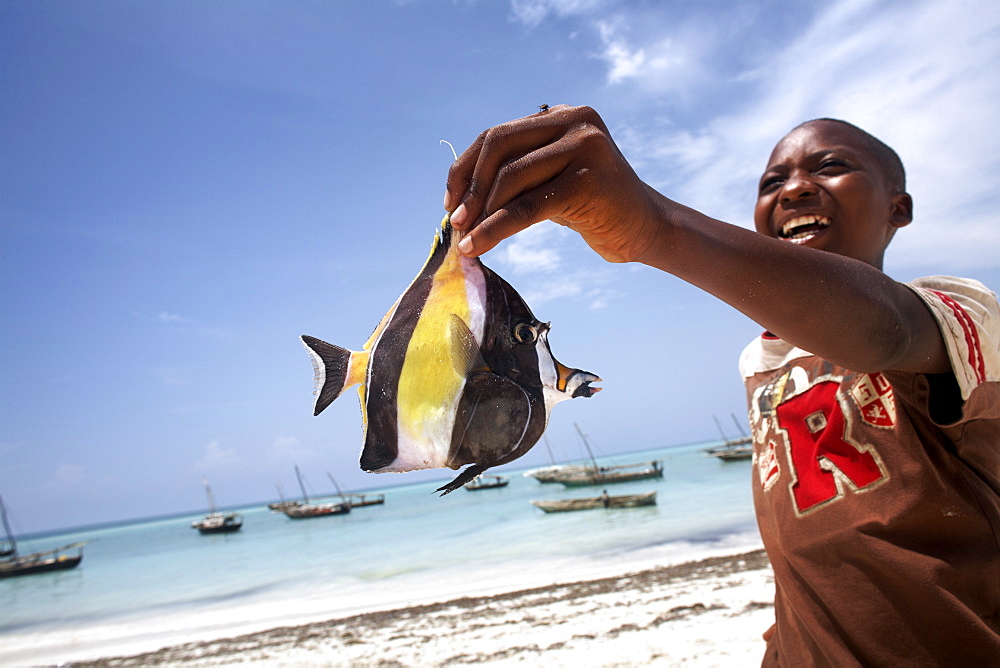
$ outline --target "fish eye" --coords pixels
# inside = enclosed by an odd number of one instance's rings
[[[535,342],[538,337],[538,329],[533,325],[526,322],[520,322],[515,325],[512,332],[514,338],[518,343],[525,344],[530,344]]]

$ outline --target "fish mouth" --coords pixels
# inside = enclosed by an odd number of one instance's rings
[[[579,372],[593,378],[590,380],[586,380],[580,383],[573,392],[571,396],[574,398],[579,397],[590,397],[601,391],[602,387],[593,387],[589,384],[592,382],[601,382],[600,378],[585,372]]]
[[[556,362],[558,377],[557,389],[569,395],[573,398],[580,397],[590,397],[603,389],[599,387],[592,387],[590,383],[601,382],[602,379],[595,374],[577,369],[572,369],[565,366],[558,362]]]
[[[826,230],[833,223],[829,217],[817,214],[809,214],[797,216],[785,222],[778,231],[778,238],[786,240],[796,244],[805,244]]]

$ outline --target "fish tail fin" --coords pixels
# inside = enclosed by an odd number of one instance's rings
[[[314,415],[318,415],[336,399],[344,390],[361,381],[357,371],[359,365],[354,362],[354,355],[367,356],[367,353],[356,353],[307,335],[300,337],[310,355],[313,364],[316,400],[314,406]],[[360,365],[363,369],[367,365]]]

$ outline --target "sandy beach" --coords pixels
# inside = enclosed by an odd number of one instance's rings
[[[429,604],[364,613],[308,624],[282,627],[228,638],[175,645],[147,653],[74,663],[79,666],[217,665],[248,664],[275,666],[438,666],[470,664],[572,666],[757,666],[764,650],[761,635],[773,621],[773,577],[763,550],[749,552],[589,580],[555,584],[480,597],[465,597]]]

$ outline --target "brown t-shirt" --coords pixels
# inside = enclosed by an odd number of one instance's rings
[[[740,362],[747,389],[754,444],[753,491],[758,524],[776,576],[775,627],[768,640],[764,666],[1000,665],[1000,308],[995,295],[978,282],[950,277],[932,277],[909,284],[937,318],[953,367],[953,373],[936,376],[897,372],[861,374],[833,365],[767,334],[746,348]]]

